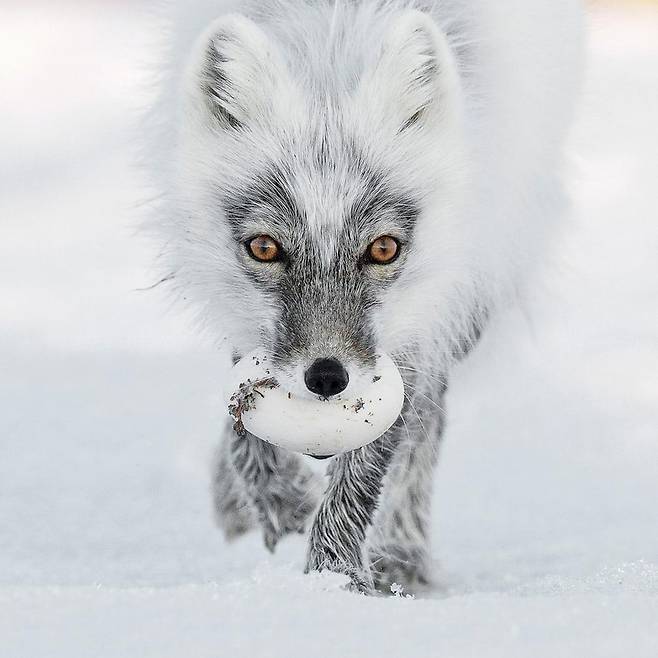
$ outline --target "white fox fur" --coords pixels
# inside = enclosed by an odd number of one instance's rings
[[[361,285],[310,274],[314,263],[327,274],[337,261],[350,270],[343,236],[351,230],[357,251],[378,235],[400,236],[404,253],[392,270],[368,270],[375,300],[368,306],[368,343],[395,356],[415,374],[414,385],[433,401],[432,381],[447,376],[453,359],[466,351],[492,313],[524,286],[533,267],[539,262],[565,210],[561,179],[565,141],[580,80],[581,8],[578,0],[194,0],[172,4],[164,13],[166,56],[159,99],[149,116],[149,156],[162,196],[153,216],[163,240],[163,275],[198,312],[203,323],[240,355],[262,346],[282,353],[279,375],[303,390],[303,370],[325,350],[348,363],[354,386],[369,372],[354,348],[361,326],[343,330],[321,326],[312,309],[329,319],[354,300]],[[296,236],[286,235],[270,208],[262,210],[268,194],[259,176],[274,163],[297,208],[285,210],[304,218],[303,233],[312,245],[313,259],[299,277],[300,292],[317,286],[313,302],[279,300],[267,287],[284,275],[278,270],[253,263],[241,252],[241,241],[261,233],[276,234],[294,250]],[[375,171],[370,191],[393,189],[414,206],[413,232],[387,207],[352,228],[350,217],[369,185],[366,173]],[[309,568],[327,566],[349,573],[355,582],[368,584],[366,549],[361,545],[351,552],[331,549],[317,531],[313,532]],[[265,195],[236,225],[227,208],[243,192],[254,188]],[[223,506],[239,505],[235,488],[223,483]],[[395,472],[394,459],[385,458],[374,470]],[[294,333],[296,342],[280,348],[280,332]],[[267,514],[253,495],[251,500],[262,523]],[[283,534],[281,523],[270,523],[270,537]],[[299,303],[293,321],[280,310]],[[417,499],[419,484],[400,484]],[[325,505],[319,512],[317,524],[330,515]],[[243,467],[254,458],[233,455]],[[312,555],[320,543],[325,557]]]
[[[253,47],[273,73],[272,88],[247,86],[242,102],[252,114],[259,113],[258,96],[274,104],[268,121],[304,122],[307,103],[326,101],[314,94],[333,94],[336,108],[348,100],[353,112],[346,120],[354,121],[378,157],[416,188],[431,196],[426,225],[431,254],[418,253],[419,289],[415,295],[392,296],[385,314],[396,321],[386,329],[390,335],[425,332],[443,354],[451,354],[455,337],[465,330],[475,309],[490,309],[523,284],[528,272],[541,257],[564,211],[560,181],[564,138],[571,116],[580,74],[580,3],[576,0],[476,0],[321,2],[298,0],[197,0],[174,3],[166,15],[168,61],[159,102],[149,119],[156,134],[150,161],[160,166],[158,186],[165,194],[158,211],[158,224],[166,231],[165,274],[176,273],[176,284],[188,299],[200,301],[199,311],[214,331],[240,337],[245,331],[242,319],[232,322],[227,308],[253,318],[253,309],[230,289],[219,290],[225,235],[217,234],[216,209],[208,184],[220,188],[223,175],[249,177],[244,143],[214,140],[213,135],[197,128],[182,129],[189,117],[190,62],[199,38],[219,17],[232,14],[257,17],[261,28],[250,25]],[[440,143],[441,138],[458,141],[454,134],[443,134],[430,145],[421,133],[390,152],[385,113],[405,111],[390,98],[407,101],[403,82],[394,77],[407,63],[398,60],[373,66],[392,19],[413,6],[430,14],[449,43],[461,79],[445,82],[457,87],[458,121],[464,154]],[[252,157],[263,157],[257,152],[280,149],[260,135]],[[361,82],[354,100],[354,80]],[[228,19],[240,23],[239,15]]]

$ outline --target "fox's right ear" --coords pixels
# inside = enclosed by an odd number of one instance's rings
[[[272,115],[275,105],[291,92],[292,87],[287,69],[276,47],[256,23],[239,14],[231,14],[220,18],[213,22],[197,42],[196,54],[189,77],[191,100],[203,114],[226,130],[246,128]]]

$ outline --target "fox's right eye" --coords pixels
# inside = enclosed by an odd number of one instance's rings
[[[249,255],[256,260],[262,262],[274,262],[280,260],[283,255],[283,251],[278,242],[268,235],[260,235],[247,241],[246,245]]]
[[[400,243],[394,237],[384,235],[380,237],[370,245],[367,256],[371,263],[382,265],[388,265],[395,261],[399,255],[400,251]]]

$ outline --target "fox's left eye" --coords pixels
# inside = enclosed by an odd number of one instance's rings
[[[395,261],[399,255],[401,248],[400,243],[394,238],[390,236],[381,236],[372,243],[368,249],[367,256],[371,263],[382,265],[387,265]]]
[[[267,235],[260,235],[249,240],[246,245],[248,251],[252,258],[261,262],[274,262],[280,260],[283,254],[283,250],[277,241],[273,238]]]

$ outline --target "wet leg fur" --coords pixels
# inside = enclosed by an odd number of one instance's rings
[[[406,415],[405,439],[401,440],[393,462],[386,476],[376,515],[367,539],[371,569],[375,587],[381,592],[390,593],[394,584],[402,587],[405,593],[417,593],[433,585],[430,539],[432,483],[444,421],[441,395],[434,400],[417,395],[412,400],[415,411]]]
[[[281,538],[290,533],[305,533],[307,519],[315,510],[321,489],[319,479],[302,461],[298,455],[277,448],[249,434],[241,438],[231,430],[226,435],[221,449],[217,465],[214,493],[216,514],[227,539],[233,539],[258,526],[262,529],[265,545],[272,552]]]
[[[419,383],[408,384],[406,402],[401,416],[390,431],[374,443],[336,458],[330,467],[329,482],[313,523],[308,544],[306,571],[327,570],[347,575],[354,590],[366,593],[377,591],[390,594],[392,585],[397,584],[407,593],[417,593],[432,584],[429,532],[433,473],[444,423],[443,401],[445,386],[421,388]],[[261,529],[266,547],[272,552],[281,538],[289,533],[303,533],[321,495],[322,483],[298,455],[279,449],[252,436],[239,437],[228,427],[217,461],[214,491],[217,519],[227,539],[234,539],[257,527]]]
[[[213,487],[214,510],[217,522],[224,533],[225,538],[230,541],[240,537],[255,527],[257,523],[257,517],[255,505],[248,498],[246,492],[246,486],[239,475],[231,459],[231,438],[227,427],[227,432],[218,452],[214,474]]]
[[[381,490],[383,478],[395,452],[397,433],[393,430],[369,445],[338,457],[332,466],[329,485],[314,522],[310,535],[307,555],[306,572],[328,570],[348,575],[354,588],[360,591],[372,591],[374,584],[369,566],[365,542],[368,530],[373,518]]]
[[[330,484],[315,519],[309,541],[306,570],[328,570],[348,575],[354,588],[365,593],[377,590],[390,593],[392,584],[396,583],[411,592],[431,584],[429,530],[432,475],[443,423],[443,412],[440,405],[445,389],[442,385],[437,393],[424,392],[419,389],[409,396],[401,417],[396,424],[384,437],[365,447],[337,458],[330,473]]]

